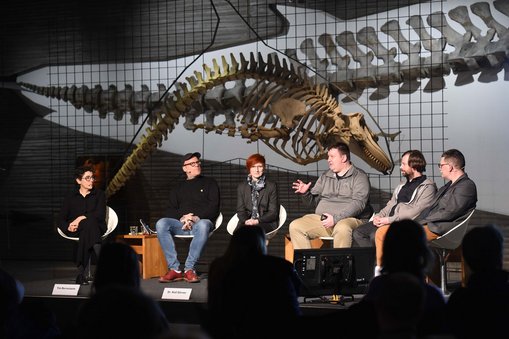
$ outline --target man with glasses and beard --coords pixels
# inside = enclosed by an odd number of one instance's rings
[[[219,187],[215,179],[201,175],[200,153],[196,152],[184,155],[182,162],[182,169],[187,179],[179,183],[170,191],[169,206],[166,216],[158,220],[156,224],[157,235],[168,266],[168,272],[158,280],[165,283],[183,280],[192,283],[199,282],[199,278],[196,272],[195,266],[208,239],[209,233],[213,230],[215,221],[219,215],[220,199]],[[173,237],[176,235],[193,235],[184,267],[184,271],[181,272]]]

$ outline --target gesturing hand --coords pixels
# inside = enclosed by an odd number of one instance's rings
[[[68,230],[68,231],[72,232],[76,232],[78,228],[78,225],[76,224],[71,223],[70,225],[69,223]]]
[[[302,194],[306,193],[311,185],[311,182],[307,183],[307,184],[298,179],[297,181],[292,184],[292,187],[295,191],[295,193],[299,193]]]

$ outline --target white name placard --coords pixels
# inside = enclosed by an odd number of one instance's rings
[[[52,293],[52,295],[60,295],[77,296],[79,291],[80,285],[78,284],[55,284]]]
[[[190,298],[191,293],[192,289],[190,288],[164,288],[163,293],[161,298],[163,299],[184,300],[189,300]]]

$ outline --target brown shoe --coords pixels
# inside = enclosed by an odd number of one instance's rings
[[[170,269],[164,276],[160,277],[159,282],[163,283],[167,283],[177,281],[183,280],[184,278],[182,272],[178,272],[172,269]]]
[[[195,283],[200,281],[199,277],[197,275],[193,269],[185,271],[184,276],[184,280],[190,283]]]

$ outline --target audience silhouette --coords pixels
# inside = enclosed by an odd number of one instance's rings
[[[423,227],[414,220],[401,220],[391,224],[384,240],[381,275],[373,279],[365,296],[347,309],[321,317],[303,317],[298,303],[299,279],[292,264],[281,258],[267,255],[265,231],[259,226],[238,228],[233,235],[224,255],[214,260],[209,269],[207,315],[202,324],[203,328],[172,330],[164,314],[157,303],[141,291],[139,265],[135,251],[126,243],[108,243],[103,245],[98,261],[90,297],[78,311],[74,323],[61,334],[53,313],[41,303],[23,303],[24,290],[22,283],[0,268],[0,338],[128,338],[192,338],[209,339],[294,337],[299,338],[332,334],[341,338],[429,338],[433,337],[463,339],[478,338],[507,338],[505,322],[509,317],[509,272],[503,270],[504,237],[498,227],[492,224],[472,229],[465,236],[462,243],[462,253],[466,264],[472,272],[465,286],[457,288],[446,303],[440,289],[425,281],[433,259]]]
[[[379,291],[379,296],[375,299],[374,304],[375,312],[380,333],[378,338],[417,338],[417,327],[424,310],[425,288],[419,279],[413,274],[401,272],[388,274]]]
[[[69,337],[79,339],[102,338],[143,339],[159,338],[169,332],[169,325],[157,303],[138,289],[132,287],[115,284],[110,284],[99,289],[91,297],[80,309],[77,316],[75,329]]]
[[[224,255],[214,260],[209,268],[208,289],[208,315],[205,327],[212,337],[221,339],[234,338],[294,337],[298,332],[297,327],[297,320],[301,314],[298,302],[298,292],[300,285],[300,281],[291,263],[282,258],[266,255],[266,237],[263,229],[257,226],[238,228],[234,233]]]
[[[86,301],[79,310],[74,324],[66,330],[66,338],[156,338],[168,334],[169,326],[167,319],[157,303],[140,290],[140,276],[139,265],[135,251],[127,244],[119,242],[103,244],[97,263],[94,282],[92,286],[90,299]]]
[[[107,243],[102,246],[96,267],[95,276],[92,288],[93,293],[103,288],[112,284],[115,284],[132,287],[136,289],[140,289],[140,272],[137,254],[129,245],[121,242],[114,242],[112,243]]]
[[[42,301],[36,302],[34,301],[29,303],[24,300],[24,286],[16,279],[6,271],[0,269],[0,338],[19,339],[43,338],[48,339],[60,337],[61,332],[57,324],[55,314]]]
[[[0,269],[0,331],[1,338],[7,337],[7,333],[10,329],[13,315],[14,315],[18,312],[19,304],[21,299],[20,294],[17,288],[15,279],[11,275],[4,271],[5,270]]]
[[[462,242],[462,251],[464,260],[472,272],[467,281],[466,286],[456,289],[449,298],[447,306],[448,323],[452,333],[457,339],[470,338],[507,338],[507,321],[509,317],[509,272],[502,269],[503,261],[503,236],[496,225],[490,224],[483,227],[478,227],[471,230],[466,234]]]
[[[395,282],[388,282],[393,274],[400,273],[409,274],[417,279],[422,286],[424,293],[423,309],[416,326],[417,336],[441,334],[445,332],[445,300],[441,292],[436,286],[426,283],[426,275],[432,264],[432,254],[428,246],[425,233],[422,226],[413,220],[406,219],[392,223],[387,232],[383,246],[382,267],[382,274],[371,281],[367,293],[360,302],[351,306],[348,311],[348,322],[357,326],[350,326],[351,330],[347,337],[377,337],[384,329],[377,321],[377,309],[382,310],[390,305],[379,305],[387,297],[382,297],[387,289],[387,285]]]

